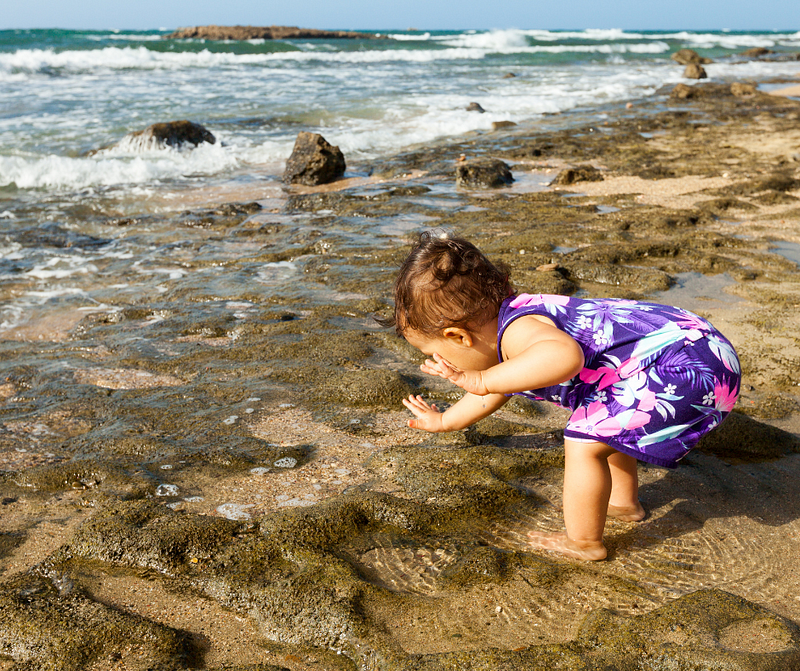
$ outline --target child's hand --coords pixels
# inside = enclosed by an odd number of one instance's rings
[[[442,420],[442,415],[434,404],[430,405],[424,401],[421,396],[410,395],[408,399],[403,399],[403,403],[417,418],[408,421],[408,427],[415,428],[431,432],[440,432],[444,431]]]
[[[480,396],[484,396],[491,392],[487,390],[483,380],[482,372],[477,370],[469,370],[463,371],[458,369],[437,353],[433,353],[434,361],[427,360],[420,367],[423,372],[433,375],[443,377],[466,391]]]

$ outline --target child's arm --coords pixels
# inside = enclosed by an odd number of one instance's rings
[[[480,396],[468,393],[443,413],[439,412],[436,406],[427,404],[420,395],[411,396],[407,399],[403,399],[403,403],[417,418],[408,421],[409,427],[434,432],[453,431],[465,428],[479,420],[491,414],[508,401],[509,397],[502,394],[491,394]]]
[[[580,372],[584,364],[583,352],[579,344],[568,334],[532,316],[517,318],[506,330],[502,340],[502,347],[505,357],[504,361],[485,370],[459,370],[438,354],[433,353],[434,361],[427,360],[421,369],[425,372],[445,378],[468,392],[480,396],[491,394],[506,394],[554,386],[572,378]]]

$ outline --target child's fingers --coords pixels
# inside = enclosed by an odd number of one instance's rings
[[[411,395],[406,399],[402,400],[403,404],[413,413],[419,417],[430,410],[430,406],[419,395],[415,396]]]

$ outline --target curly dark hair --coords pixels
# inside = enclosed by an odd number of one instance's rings
[[[402,265],[394,285],[395,310],[392,316],[380,322],[385,326],[393,326],[401,337],[406,330],[412,330],[428,337],[438,337],[444,328],[451,326],[466,328],[480,326],[497,316],[502,302],[514,293],[506,266],[492,263],[475,245],[462,238],[435,235],[424,231]]]

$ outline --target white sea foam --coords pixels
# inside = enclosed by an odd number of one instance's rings
[[[76,189],[91,186],[112,186],[126,184],[139,184],[185,176],[214,174],[239,165],[240,161],[234,152],[225,149],[219,145],[204,144],[191,151],[164,150],[154,151],[143,150],[141,154],[133,154],[124,146],[113,148],[91,157],[72,158],[67,156],[49,155],[42,157],[30,156],[0,156],[0,186],[14,183],[19,188],[31,188]]]

